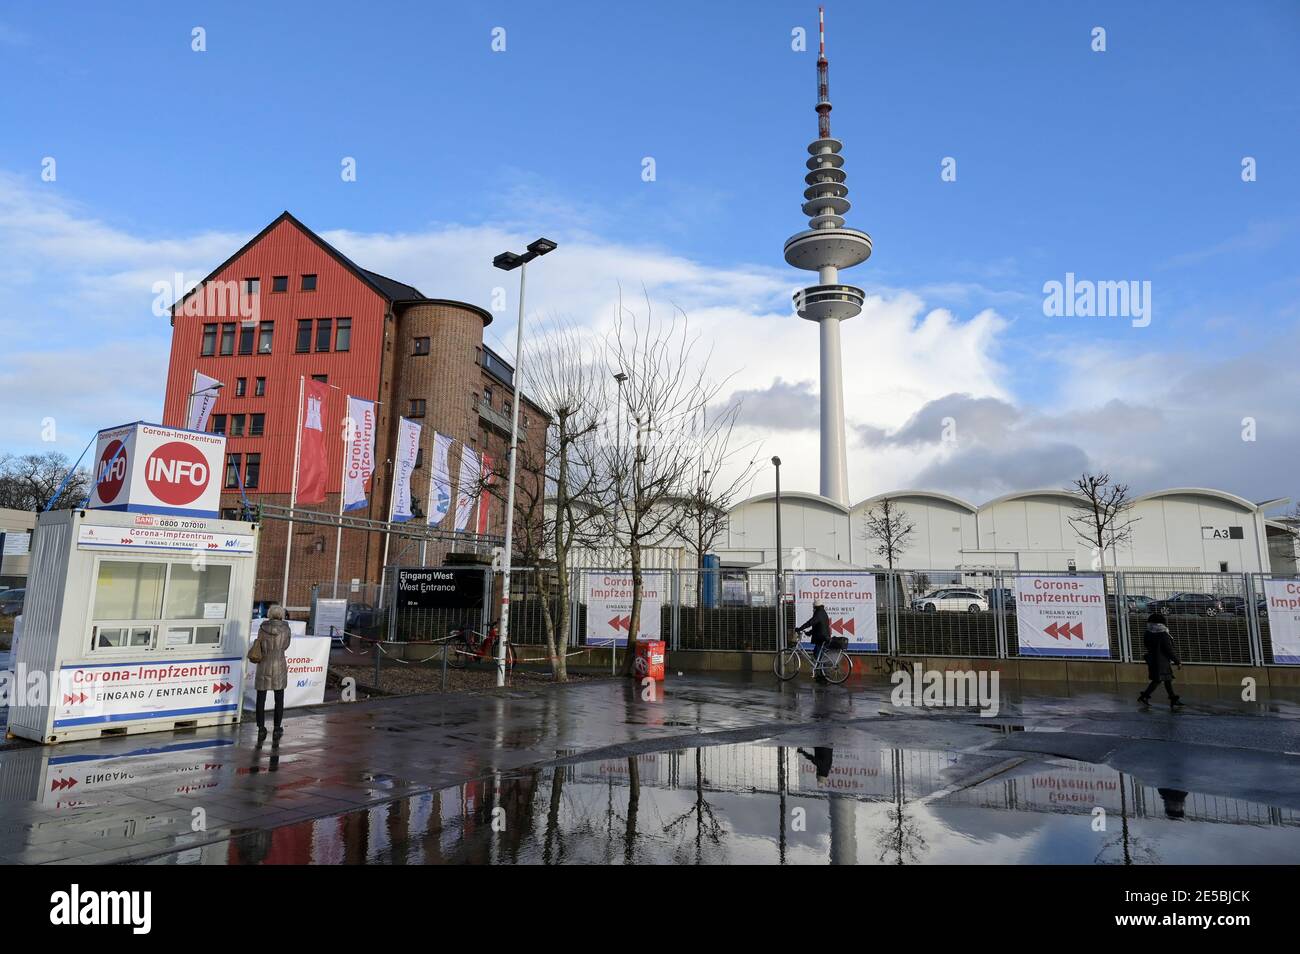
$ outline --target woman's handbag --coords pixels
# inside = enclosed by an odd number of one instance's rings
[[[248,651],[247,656],[248,661],[257,664],[261,662],[263,658],[263,654],[259,636],[259,638],[255,638]]]

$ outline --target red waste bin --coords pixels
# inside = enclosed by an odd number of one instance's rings
[[[661,640],[640,640],[636,642],[634,665],[634,674],[639,678],[648,678],[658,681],[663,681],[665,676],[665,642]]]

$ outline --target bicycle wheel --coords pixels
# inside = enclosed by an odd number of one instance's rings
[[[448,654],[447,661],[449,668],[464,669],[469,658],[470,647],[467,639],[463,634],[446,642],[446,650]]]
[[[783,681],[789,681],[798,675],[801,665],[801,654],[795,649],[785,649],[776,654],[773,665],[774,674]]]
[[[829,682],[836,685],[844,683],[852,672],[853,665],[851,656],[846,652],[840,652],[836,653],[836,658],[824,662],[822,669],[824,675]]]

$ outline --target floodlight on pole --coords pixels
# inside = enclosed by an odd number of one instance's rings
[[[506,648],[508,643],[515,490],[517,469],[518,432],[521,396],[526,263],[555,249],[557,243],[541,237],[528,245],[525,253],[502,252],[493,258],[494,266],[504,270],[520,269],[520,284],[513,385],[506,512],[506,528],[502,563],[503,577],[502,584],[503,588],[499,619],[499,636],[496,649],[497,678],[495,683],[499,688],[505,685]]]

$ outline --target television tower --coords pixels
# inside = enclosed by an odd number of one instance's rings
[[[839,283],[839,270],[860,264],[870,256],[873,247],[869,234],[845,227],[844,214],[850,209],[840,141],[831,137],[828,71],[824,37],[824,9],[819,7],[819,56],[817,61],[818,103],[818,138],[809,144],[803,213],[809,217],[809,228],[790,237],[784,245],[784,259],[793,267],[818,272],[818,283],[794,294],[795,309],[802,318],[819,323],[820,343],[820,494],[848,506],[847,467],[840,333],[839,322],[860,314],[865,294],[859,287]]]

